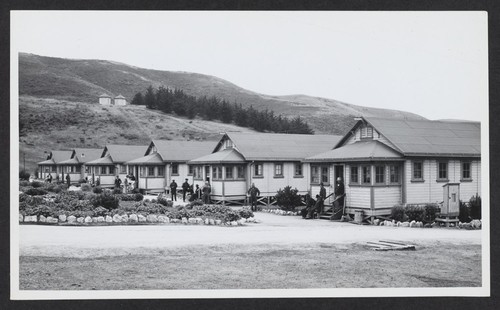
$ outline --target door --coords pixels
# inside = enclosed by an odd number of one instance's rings
[[[334,177],[335,179],[333,181],[334,184],[339,176],[343,182],[345,178],[344,175],[344,166],[342,165],[335,165],[334,168]]]
[[[206,165],[208,166],[205,166],[205,181],[210,182],[210,166]]]
[[[451,216],[455,216],[459,215],[459,207],[460,203],[459,190],[459,185],[455,184],[451,185],[449,185],[449,198],[448,207],[449,215]]]

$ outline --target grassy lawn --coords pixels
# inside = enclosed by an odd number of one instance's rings
[[[347,244],[337,244],[315,243],[304,245],[291,244],[285,245],[261,244],[242,245],[188,246],[177,248],[138,249],[128,253],[103,254],[97,249],[86,249],[85,258],[68,257],[20,256],[20,288],[24,290],[109,290],[132,289],[212,289],[327,288],[405,287],[476,287],[481,285],[481,245],[459,245],[437,241],[434,245],[417,245],[417,251],[394,251],[380,252],[374,251],[359,243]]]

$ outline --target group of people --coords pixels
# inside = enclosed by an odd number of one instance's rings
[[[52,183],[53,179],[52,175],[50,173],[46,176],[45,181],[47,183]],[[69,175],[68,173],[65,178],[67,186],[69,187],[71,183],[71,179]],[[56,178],[55,182],[58,183],[59,183],[59,174],[56,174]]]
[[[306,219],[312,219],[315,213],[322,214],[324,210],[324,202],[329,196],[326,195],[326,189],[321,181],[319,194],[316,195],[316,201],[310,195],[306,195],[306,207],[302,211],[302,217]],[[338,177],[335,185],[334,192],[334,205],[338,207],[343,207],[344,203],[345,187],[340,177]],[[332,219],[334,215],[332,212]]]
[[[201,189],[198,184],[194,185],[189,184],[187,177],[181,187],[182,189],[183,202],[186,202],[186,197],[189,193],[189,201],[202,200],[206,204],[210,204],[210,200],[211,186],[207,180],[204,185]],[[177,201],[177,191],[178,185],[174,179],[169,185],[171,197],[171,201]]]

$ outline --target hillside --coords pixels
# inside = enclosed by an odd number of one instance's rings
[[[245,131],[252,132],[252,130],[222,123],[197,119],[193,120],[178,118],[157,111],[149,110],[142,106],[128,106],[122,107],[95,105],[86,103],[55,99],[48,99],[25,96],[21,96],[19,109],[20,119],[20,163],[22,169],[24,153],[26,161],[26,167],[31,173],[36,167],[36,163],[45,159],[47,151],[53,150],[60,150],[78,147],[100,148],[107,144],[129,144],[146,145],[153,139],[189,140],[219,140],[221,132],[230,131]]]
[[[301,95],[279,96],[270,96],[249,91],[222,79],[215,77],[196,73],[163,71],[144,69],[120,63],[103,60],[76,60],[46,57],[22,53],[19,56],[19,81],[20,95],[79,102],[97,103],[99,94],[105,93],[112,95],[123,94],[129,102],[135,93],[144,91],[149,85],[183,89],[187,94],[197,96],[215,96],[230,102],[237,102],[245,106],[253,105],[256,109],[268,109],[287,116],[295,116],[300,115],[306,119],[314,130],[318,133],[344,134],[354,123],[353,116],[389,116],[414,119],[421,119],[422,117],[412,113],[394,110],[370,108],[348,104],[335,100]]]

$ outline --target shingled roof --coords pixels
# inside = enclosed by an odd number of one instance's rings
[[[232,141],[235,148],[246,160],[288,160],[299,161],[315,154],[321,153],[331,149],[341,140],[342,136],[330,135],[283,134],[257,133],[226,133],[225,137],[223,137],[214,151],[218,150],[222,143],[228,138]]]
[[[120,145],[108,144],[104,149],[102,153],[104,155],[107,151],[110,155],[114,163],[121,163],[129,161],[133,159],[138,158],[144,156],[148,148],[149,147],[145,145],[141,146],[135,145]]]
[[[402,160],[402,155],[379,141],[369,140],[371,141],[363,141],[350,144],[309,157],[304,161],[309,162],[331,162],[332,160],[349,161],[360,161],[383,160]]]
[[[72,156],[77,158],[78,162],[80,163],[84,163],[100,158],[102,154],[103,150],[102,148],[75,148],[73,153]]]
[[[40,165],[53,165],[58,164],[63,161],[70,159],[72,155],[72,151],[51,151],[47,157],[47,160],[37,163]]]
[[[406,156],[437,156],[480,157],[481,148],[480,145],[480,122],[474,122],[437,121],[423,120],[412,120],[380,118],[364,117],[363,119],[370,124],[381,134],[389,140],[400,152]]]
[[[153,140],[150,146],[154,145],[156,147],[157,151],[165,162],[184,162],[206,155],[211,153],[216,143],[215,141],[185,141],[163,140]]]
[[[244,157],[237,151],[233,149],[226,149],[221,151],[210,154],[190,161],[190,163],[194,164],[201,163],[207,164],[212,163],[241,163],[245,162]]]

